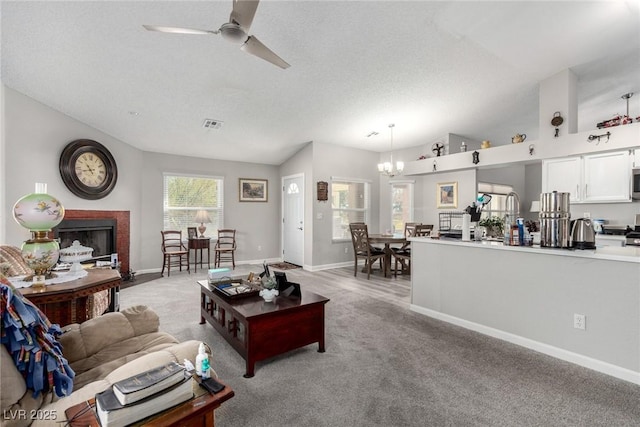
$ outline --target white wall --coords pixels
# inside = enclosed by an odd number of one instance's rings
[[[130,263],[132,270],[139,272],[161,269],[160,232],[163,227],[162,172],[176,172],[224,176],[225,180],[225,226],[238,229],[238,246],[237,261],[279,258],[280,247],[279,212],[280,208],[279,175],[277,166],[221,161],[144,152],[63,114],[7,87],[5,93],[5,167],[2,173],[2,182],[6,183],[6,203],[4,211],[10,210],[14,202],[24,195],[33,192],[35,182],[47,182],[49,193],[60,199],[66,209],[101,210],[129,210],[131,214]],[[63,183],[59,173],[58,161],[64,145],[79,138],[92,139],[102,143],[111,151],[118,165],[118,183],[111,194],[101,200],[84,200],[72,194]],[[267,203],[239,203],[239,177],[269,179],[269,199]],[[7,233],[2,243],[20,246],[29,236],[29,231],[19,226],[10,216],[2,221]],[[216,231],[208,230],[207,236]],[[257,250],[259,244],[263,251]]]
[[[19,198],[34,191],[34,183],[39,182],[48,183],[48,193],[58,198],[66,209],[130,210],[131,214],[131,237],[130,258],[132,269],[140,266],[141,248],[140,244],[141,200],[139,189],[143,156],[142,152],[102,132],[48,107],[26,96],[7,87],[5,91],[5,133],[5,166],[2,175],[6,184],[5,192],[6,206],[9,210]],[[76,196],[68,190],[62,181],[59,171],[59,160],[62,150],[69,142],[81,138],[95,140],[103,144],[111,151],[118,165],[118,182],[113,192],[102,200],[85,200]],[[30,233],[8,216],[3,222],[6,227],[6,234],[2,242],[20,247],[23,241],[30,237]]]

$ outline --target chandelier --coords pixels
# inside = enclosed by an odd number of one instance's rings
[[[378,170],[381,174],[386,176],[391,177],[402,174],[404,167],[404,162],[398,160],[394,165],[393,158],[393,132],[394,124],[389,124],[388,126],[390,129],[391,136],[391,140],[390,162],[378,163]]]

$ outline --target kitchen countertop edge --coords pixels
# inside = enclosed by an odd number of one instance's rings
[[[603,247],[593,250],[583,250],[561,249],[541,247],[536,245],[532,246],[508,246],[496,241],[469,241],[467,242],[456,239],[449,239],[445,238],[435,239],[428,237],[414,237],[407,239],[411,242],[461,246],[483,249],[501,250],[550,255],[575,257],[599,260],[604,260],[636,263],[640,264],[640,247]]]

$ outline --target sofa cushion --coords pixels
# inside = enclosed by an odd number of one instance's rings
[[[65,357],[71,363],[86,359],[99,352],[136,336],[158,331],[159,321],[158,315],[146,306],[134,306],[120,312],[107,313],[102,316],[87,320],[81,324],[73,324],[62,327],[63,333],[58,340],[62,346]],[[121,357],[121,353],[114,357]],[[110,360],[99,359],[105,361]]]
[[[92,355],[87,358],[72,362],[70,365],[76,373],[74,380],[74,387],[81,387],[90,382],[98,380],[103,378],[112,371],[122,365],[147,354],[170,347],[178,343],[174,337],[164,332],[155,332],[144,335],[133,337],[127,340],[111,345]]]
[[[5,346],[0,345],[0,366],[2,382],[2,393],[0,393],[0,407],[3,411],[21,398],[27,390],[25,381],[22,375],[18,370]]]

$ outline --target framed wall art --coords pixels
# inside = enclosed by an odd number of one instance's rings
[[[437,208],[457,208],[458,191],[457,186],[458,182],[447,182],[443,183],[436,183],[436,196]]]
[[[187,227],[188,240],[189,239],[193,239],[197,238],[197,228],[195,227]]]
[[[268,180],[264,179],[257,179],[239,178],[239,202],[268,202]]]

